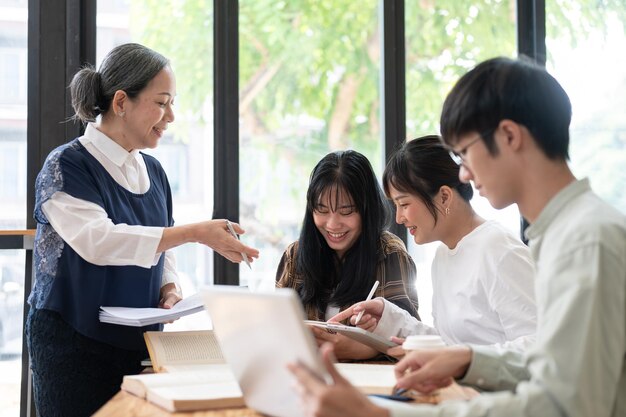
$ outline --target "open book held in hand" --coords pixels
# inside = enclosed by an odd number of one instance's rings
[[[305,324],[321,328],[332,333],[338,333],[343,335],[368,346],[381,352],[384,353],[390,348],[398,346],[397,344],[387,339],[358,327],[349,326],[338,323],[316,321],[312,320],[304,320]]]
[[[153,324],[169,322],[184,316],[198,312],[203,310],[203,304],[199,295],[195,294],[181,300],[170,309],[156,308],[138,308],[122,307],[100,306],[99,319],[101,322],[128,326],[141,327]]]

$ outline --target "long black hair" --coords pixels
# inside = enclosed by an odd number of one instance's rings
[[[296,272],[303,277],[303,283],[300,289],[300,296],[304,304],[313,304],[323,313],[329,304],[340,306],[348,305],[364,299],[374,283],[382,233],[389,221],[389,207],[370,163],[364,155],[352,150],[331,152],[320,160],[311,173],[307,195],[307,205],[299,240],[296,258]],[[326,192],[330,196],[331,203],[334,197],[335,204],[331,209],[336,209],[342,194],[349,196],[361,218],[361,233],[341,261],[314,224],[313,213],[320,203],[320,199]]]

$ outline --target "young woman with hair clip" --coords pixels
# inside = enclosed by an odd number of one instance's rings
[[[377,279],[380,284],[375,292],[376,296],[384,298],[414,319],[419,320],[417,294],[415,285],[416,269],[402,241],[396,236],[385,230],[388,218],[387,203],[371,166],[366,157],[355,151],[349,150],[329,153],[313,168],[307,193],[307,205],[299,239],[287,248],[280,262],[276,277],[276,287],[292,287],[298,292],[307,312],[308,319],[325,321],[347,307],[366,298]],[[335,343],[335,351],[339,359],[365,359],[375,357],[379,352],[346,337],[313,328],[318,342],[329,341]]]
[[[416,320],[383,299],[377,299],[357,304],[331,319],[336,321],[350,319],[354,323],[353,316],[365,310],[358,326],[385,337],[403,338],[412,334],[439,334],[446,344],[498,345],[523,350],[533,341],[536,328],[536,312],[533,281],[534,269],[529,249],[515,236],[496,221],[487,221],[476,214],[470,203],[473,193],[472,185],[459,181],[459,167],[441,143],[439,137],[433,135],[412,140],[406,143],[391,156],[383,175],[385,194],[397,205],[396,222],[406,227],[416,244],[440,241],[431,268],[433,291],[433,328]],[[394,348],[389,354],[401,356],[403,352],[401,348]]]

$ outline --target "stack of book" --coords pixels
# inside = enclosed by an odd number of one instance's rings
[[[121,389],[149,401],[171,412],[203,410],[219,408],[245,406],[242,393],[230,366],[226,364],[217,340],[211,330],[201,331],[155,332],[145,332],[144,337],[148,348],[153,369],[157,373],[148,373],[124,376]]]

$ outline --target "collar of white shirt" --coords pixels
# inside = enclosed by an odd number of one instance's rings
[[[97,129],[93,123],[89,123],[86,128],[83,138],[80,142],[84,145],[87,143],[92,143],[94,147],[112,162],[119,167],[121,167],[126,163],[130,162],[134,159],[137,160],[142,157],[137,149],[129,152],[102,132]]]

